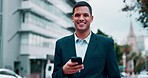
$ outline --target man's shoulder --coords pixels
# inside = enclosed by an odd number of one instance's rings
[[[111,39],[111,38],[103,35],[95,34],[97,38],[104,40],[106,40]]]
[[[63,41],[61,42],[66,41],[67,41],[67,40],[72,38],[73,37],[73,33],[72,35],[65,36],[57,40],[59,42]]]
[[[110,37],[108,37],[103,35],[95,34],[95,35],[98,39],[101,43],[102,42],[106,43],[111,42],[111,43],[115,41]]]

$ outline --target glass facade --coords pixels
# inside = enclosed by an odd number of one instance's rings
[[[0,0],[0,40],[2,36],[2,0]]]
[[[42,8],[46,9],[47,11],[59,17],[60,18],[61,18],[67,21],[67,22],[71,22],[71,20],[60,10],[56,7],[46,0],[31,0],[32,2],[36,4]]]
[[[0,13],[2,13],[2,0],[0,0]]]
[[[2,36],[2,15],[0,15],[0,40]]]
[[[50,39],[44,37],[36,34],[30,33],[22,33],[21,36],[21,45],[29,45],[36,46],[45,47],[49,47],[50,43]]]
[[[2,0],[0,0],[0,67],[2,67]]]
[[[26,23],[33,24],[37,26],[41,27],[48,30],[49,29],[56,29],[58,33],[62,33],[61,32],[66,30],[60,28],[61,26],[57,24],[56,24],[53,22],[38,15],[31,12],[26,12],[28,13],[24,13],[23,16],[23,22]]]
[[[3,63],[2,54],[2,50],[1,43],[1,39],[0,42],[0,69],[2,66],[2,61]]]
[[[49,28],[47,27],[52,26],[52,22],[51,21],[41,17],[40,16],[30,12],[26,13],[25,14],[25,21],[26,23],[35,24],[37,26],[38,26],[45,28]]]

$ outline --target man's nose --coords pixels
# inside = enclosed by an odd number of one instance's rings
[[[82,14],[79,19],[80,21],[84,21],[84,16]]]

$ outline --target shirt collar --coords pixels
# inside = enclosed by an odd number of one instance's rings
[[[87,43],[89,43],[92,32],[90,30],[90,34],[84,39],[82,40],[86,40]],[[83,39],[79,39],[76,35],[76,33],[74,33],[75,39],[75,44],[78,39],[81,40]]]

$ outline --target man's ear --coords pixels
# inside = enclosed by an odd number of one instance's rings
[[[71,18],[73,22],[74,20],[74,16],[72,14]]]
[[[91,23],[93,21],[94,17],[92,15],[91,18]]]

